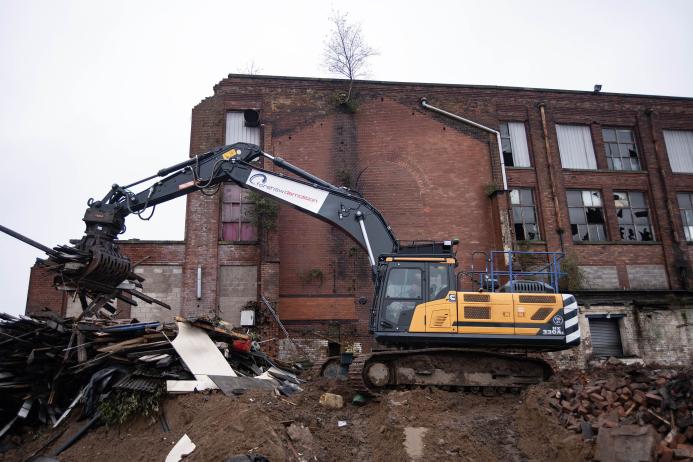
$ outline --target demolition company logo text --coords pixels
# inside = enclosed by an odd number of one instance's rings
[[[271,194],[279,197],[283,196],[302,200],[314,203],[318,203],[318,199],[292,191],[267,184],[267,175],[260,173],[253,175],[249,178],[248,183]]]

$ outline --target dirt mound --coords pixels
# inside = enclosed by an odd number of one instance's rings
[[[168,398],[163,405],[163,415],[171,431],[163,431],[162,418],[138,417],[121,426],[96,428],[60,455],[60,461],[79,462],[97,460],[162,461],[175,442],[186,433],[198,447],[186,460],[195,461],[222,461],[236,454],[262,454],[272,462],[320,460],[337,461],[449,460],[488,461],[546,460],[567,461],[588,460],[590,446],[575,434],[546,419],[542,405],[524,394],[492,397],[433,389],[420,389],[388,392],[360,407],[349,403],[354,394],[342,381],[322,379],[305,384],[305,391],[289,399],[266,392],[254,391],[234,398],[218,393],[182,395]],[[47,443],[53,433],[25,433],[20,447],[0,455],[0,460],[22,460]],[[342,409],[330,409],[319,404],[319,398],[325,391],[343,395],[347,403]],[[64,434],[43,452],[48,453],[75,432],[83,423],[72,420]]]

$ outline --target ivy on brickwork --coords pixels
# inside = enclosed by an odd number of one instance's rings
[[[319,286],[322,286],[324,278],[323,272],[318,268],[314,268],[309,270],[301,272],[299,275],[299,278],[304,285],[308,284],[315,281],[319,282]]]
[[[250,208],[246,213],[247,216],[258,229],[262,228],[269,231],[274,231],[277,227],[277,223],[279,208],[279,206],[277,202],[267,196],[258,193],[254,191],[250,191],[248,194],[248,199],[254,203],[254,207]]]
[[[573,253],[567,253],[560,263],[561,267],[561,271],[566,274],[560,279],[560,286],[561,290],[567,290],[572,291],[584,288],[585,283],[585,279],[578,265],[577,259]]]

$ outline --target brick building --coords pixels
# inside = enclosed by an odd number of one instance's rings
[[[505,248],[566,252],[571,287],[581,306],[583,346],[561,358],[583,364],[593,355],[637,356],[648,362],[677,363],[693,361],[691,292],[693,243],[693,99],[686,98],[501,87],[362,81],[356,82],[352,102],[341,104],[348,83],[342,80],[231,75],[214,86],[214,93],[192,109],[191,155],[238,141],[252,142],[330,182],[357,190],[382,211],[399,240],[461,238],[457,253],[462,271],[480,262],[474,252]],[[146,279],[145,292],[168,301],[182,315],[214,313],[238,325],[241,307],[263,295],[276,304],[281,320],[305,350],[320,356],[339,342],[366,349],[372,347],[367,328],[372,289],[366,254],[338,230],[287,207],[280,207],[277,219],[253,211],[253,197],[229,184],[212,197],[197,193],[188,195],[184,242],[124,241],[121,248],[135,260],[147,258],[137,269]],[[72,314],[77,305],[50,288],[40,269],[33,268],[26,310],[49,308]],[[122,305],[122,315],[146,319],[169,319],[172,313],[147,306],[131,310]],[[459,120],[455,115],[499,131],[501,150],[495,135]],[[286,340],[273,343],[284,355],[293,352]],[[422,107],[421,98],[450,114]],[[259,124],[247,123],[244,114],[249,118],[259,115]],[[180,159],[161,159],[162,167]],[[474,288],[469,278],[462,278],[466,288]]]

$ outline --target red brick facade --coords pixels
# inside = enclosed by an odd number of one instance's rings
[[[472,252],[503,248],[503,225],[511,215],[506,193],[489,194],[503,185],[495,136],[421,107],[419,100],[425,96],[430,104],[496,129],[504,121],[524,123],[532,168],[506,168],[508,188],[526,187],[534,190],[542,241],[529,244],[531,250],[565,251],[574,254],[581,266],[615,266],[619,289],[630,288],[629,265],[663,265],[669,289],[688,289],[692,249],[685,240],[675,193],[693,191],[693,174],[673,174],[668,159],[662,129],[693,129],[693,99],[681,98],[513,88],[374,82],[357,82],[354,88],[356,107],[351,111],[337,103],[336,96],[347,88],[347,82],[336,80],[231,75],[214,86],[214,94],[193,108],[190,150],[193,155],[224,144],[226,112],[252,108],[261,111],[263,149],[281,157],[332,183],[356,188],[383,213],[399,239],[461,239],[457,253],[462,271],[470,268]],[[258,245],[220,243],[220,194],[209,198],[197,192],[188,196],[184,245],[125,244],[124,249],[136,259],[149,253],[158,262],[174,261],[183,265],[182,309],[184,314],[216,312],[219,301],[219,266],[251,264],[258,266],[258,292],[278,303],[280,315],[292,332],[327,332],[329,320],[340,320],[341,334],[368,344],[367,322],[373,294],[366,254],[342,233],[321,222],[284,206],[280,210],[277,232],[263,233]],[[572,243],[565,189],[597,189],[603,194],[608,242],[596,243]],[[611,193],[623,190],[646,191],[657,241],[650,243],[625,243],[616,239],[619,230]],[[583,171],[562,169],[555,124],[589,125],[599,170]],[[629,128],[635,133],[642,172],[608,171],[601,127],[605,126]],[[40,271],[33,270],[27,310],[56,301],[38,282]],[[197,266],[203,267],[202,297],[196,298]],[[544,137],[543,110],[548,138]]]

